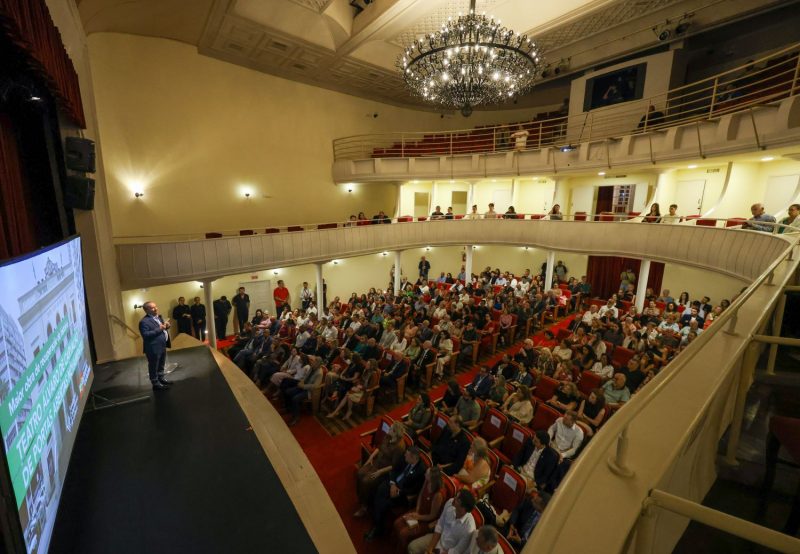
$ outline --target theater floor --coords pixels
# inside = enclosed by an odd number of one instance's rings
[[[142,357],[97,367],[94,390],[115,399],[143,393],[147,400],[84,414],[67,477],[50,552],[124,553],[310,552],[317,552],[285,490],[206,346],[171,351],[170,360],[181,365],[169,378],[175,382],[171,390],[152,393]]]

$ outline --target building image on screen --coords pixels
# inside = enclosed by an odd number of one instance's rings
[[[84,294],[79,239],[74,239],[42,253],[0,268],[0,410],[0,427],[23,536],[28,552],[46,552],[56,515],[62,487],[77,429],[77,420],[85,401],[91,378],[91,366],[85,316]]]

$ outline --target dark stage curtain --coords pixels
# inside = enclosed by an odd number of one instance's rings
[[[592,286],[592,296],[606,299],[619,290],[620,280],[620,274],[626,269],[632,269],[637,277],[637,283],[639,277],[641,261],[636,259],[619,257],[589,256],[587,272],[587,280]],[[655,291],[657,295],[660,293],[663,279],[664,264],[660,262],[651,262],[647,286]]]
[[[33,72],[45,82],[64,113],[78,127],[85,128],[85,120],[81,98],[78,76],[62,42],[60,33],[51,18],[45,0],[0,0],[0,30],[26,58]]]
[[[5,259],[33,251],[37,248],[36,234],[29,210],[29,204],[26,193],[27,188],[24,171],[20,163],[19,149],[12,122],[7,114],[0,113],[0,259]]]

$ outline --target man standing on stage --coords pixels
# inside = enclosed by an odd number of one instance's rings
[[[276,317],[279,319],[284,309],[292,310],[290,305],[291,299],[289,289],[285,287],[283,280],[278,280],[277,285],[278,285],[273,292],[273,296],[276,309]]]
[[[231,302],[227,300],[227,297],[223,295],[218,299],[213,302],[213,309],[215,321],[215,328],[218,341],[219,340],[223,340],[227,335],[226,329],[229,315],[232,309]]]
[[[192,335],[192,319],[190,307],[185,302],[185,298],[181,296],[178,299],[178,305],[173,309],[172,318],[177,323],[178,333],[183,333],[188,335]]]
[[[146,315],[140,320],[139,330],[143,340],[143,350],[148,362],[148,374],[154,390],[165,390],[173,383],[164,377],[164,367],[166,359],[166,349],[171,346],[168,330],[170,326],[169,322],[165,323],[159,314],[157,305],[152,300],[143,304]]]
[[[201,302],[199,297],[194,297],[194,304],[190,307],[194,331],[194,337],[201,341],[201,342],[205,340],[206,326],[206,307]]]
[[[232,300],[233,305],[236,309],[236,313],[238,324],[238,330],[241,332],[244,328],[245,323],[248,321],[249,314],[250,300],[249,295],[245,294],[245,287],[239,287],[237,294]]]

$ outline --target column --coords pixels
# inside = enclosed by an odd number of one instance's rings
[[[400,292],[401,272],[401,257],[402,251],[396,250],[394,253],[394,278],[393,291],[395,296],[398,296]]]
[[[475,204],[475,182],[471,181],[470,180],[469,184],[467,204],[467,213],[471,212],[472,205]]]
[[[213,280],[204,280],[203,283],[204,294],[206,310],[206,331],[210,347],[216,349],[216,335],[215,320],[213,312],[213,293],[212,286]]]
[[[396,195],[396,204],[394,213],[393,218],[396,219],[402,216],[401,210],[402,188],[402,184],[398,183],[396,187],[397,190]]]
[[[432,190],[429,199],[429,204],[428,217],[433,211],[433,207],[437,205],[438,183],[434,181],[432,186]],[[446,211],[446,205],[445,208]]]
[[[316,284],[316,299],[318,314],[320,318],[325,314],[324,293],[324,285],[322,269],[322,263],[314,263],[315,268]]]
[[[644,307],[645,298],[646,296],[647,284],[649,276],[651,261],[646,259],[641,262],[639,273],[637,277],[637,287],[635,301],[635,305],[637,313],[641,313]]]
[[[466,245],[465,268],[465,280],[467,283],[470,282],[473,271],[473,245]]]
[[[546,270],[544,286],[545,291],[552,289],[552,283],[554,271],[555,263],[555,251],[548,251],[547,255],[546,264]]]

